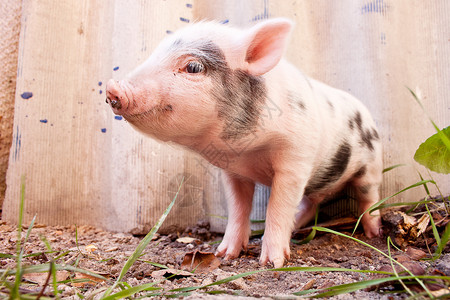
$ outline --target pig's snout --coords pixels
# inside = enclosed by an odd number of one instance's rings
[[[106,103],[109,103],[115,114],[120,114],[127,109],[129,104],[130,100],[127,94],[126,88],[124,83],[120,82],[110,79],[107,84],[106,91]]]

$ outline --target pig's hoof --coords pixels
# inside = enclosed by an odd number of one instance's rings
[[[233,259],[238,257],[242,249],[246,250],[249,241],[248,234],[245,233],[247,232],[242,230],[243,234],[226,234],[229,232],[235,233],[237,231],[233,230],[229,231],[227,229],[227,231],[215,254],[218,257],[223,257],[227,260],[229,259]]]
[[[226,244],[222,242],[219,246],[215,254],[215,256],[220,257],[224,257],[225,260],[228,260],[233,259],[238,257],[243,247],[244,249],[247,247],[233,245],[235,246],[229,246]]]
[[[381,218],[379,216],[375,216],[369,218],[363,219],[363,223],[364,231],[366,237],[371,238],[382,236],[383,234],[381,222]]]
[[[279,258],[270,259],[270,260],[273,264],[274,268],[282,268],[284,264],[285,260],[285,258],[283,257],[277,257]],[[260,265],[265,266],[269,260],[267,257],[265,258],[260,258]]]
[[[290,255],[290,251],[289,246],[287,248],[281,247],[277,247],[271,251],[266,248],[263,242],[263,246],[260,259],[260,264],[264,266],[265,265],[269,262],[269,261],[273,263],[274,267],[275,268],[279,268],[283,267],[285,260],[285,259],[289,259]]]

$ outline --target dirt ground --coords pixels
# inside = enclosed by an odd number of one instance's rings
[[[91,227],[83,226],[77,228],[78,242],[77,248],[75,226],[51,226],[35,225],[25,246],[26,254],[46,252],[45,240],[49,243],[54,252],[25,258],[24,265],[44,264],[65,251],[70,251],[57,260],[58,264],[73,264],[81,268],[91,270],[111,279],[111,282],[100,281],[96,282],[72,283],[68,282],[57,285],[64,299],[79,299],[77,293],[87,297],[99,298],[94,294],[103,286],[109,286],[118,275],[127,259],[133,252],[142,238],[129,234],[108,232]],[[187,276],[178,275],[168,279],[171,273],[164,269],[148,262],[160,264],[168,268],[179,271],[186,254],[195,251],[214,252],[222,236],[209,232],[207,223],[200,221],[196,227],[168,235],[158,235],[144,251],[144,255],[131,268],[124,279],[131,286],[160,281],[156,286],[163,287],[165,292],[175,288],[205,285],[230,276],[249,271],[265,269],[272,266],[261,267],[258,263],[261,241],[260,237],[251,239],[248,251],[232,261],[214,260],[203,273],[187,274]],[[241,278],[231,282],[194,292],[184,299],[228,299],[233,297],[237,299],[258,298],[270,298],[295,299],[292,293],[307,289],[316,289],[375,278],[377,275],[365,273],[341,272],[279,272],[267,271]],[[371,249],[349,239],[332,234],[321,233],[307,244],[301,245],[291,244],[291,258],[285,267],[330,267],[367,270],[391,270],[389,260]],[[450,254],[445,254],[437,261],[417,260],[423,256],[430,257],[425,251],[410,247],[407,253],[395,250],[393,256],[419,273],[450,275]],[[386,285],[370,290],[363,290],[330,298],[333,299],[406,299],[407,294],[394,292],[398,286]],[[15,226],[0,221],[0,253],[14,254],[16,250],[17,231]],[[26,275],[22,287],[22,291],[40,291],[48,274]],[[386,238],[366,239],[362,233],[357,233],[355,237],[364,241],[387,253]],[[15,268],[15,261],[11,258],[0,258],[0,269]],[[63,272],[60,280],[87,278],[78,273]],[[220,291],[226,294],[211,295],[207,292]],[[46,295],[51,295],[51,284],[46,291]],[[178,239],[186,236],[189,239]]]

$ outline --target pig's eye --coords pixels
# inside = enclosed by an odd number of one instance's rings
[[[203,64],[202,64],[199,62],[195,61],[190,61],[186,67],[186,71],[189,73],[199,73],[203,72],[204,68]]]

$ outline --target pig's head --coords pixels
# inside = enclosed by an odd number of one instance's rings
[[[107,99],[115,114],[121,115],[139,131],[164,141],[171,141],[191,147],[199,139],[214,135],[224,139],[236,140],[248,134],[256,127],[261,110],[266,100],[266,83],[263,75],[275,67],[282,57],[292,25],[291,21],[284,19],[273,19],[258,24],[246,30],[241,30],[212,22],[202,22],[187,26],[164,39],[147,60],[122,81],[109,80],[106,91]]]

